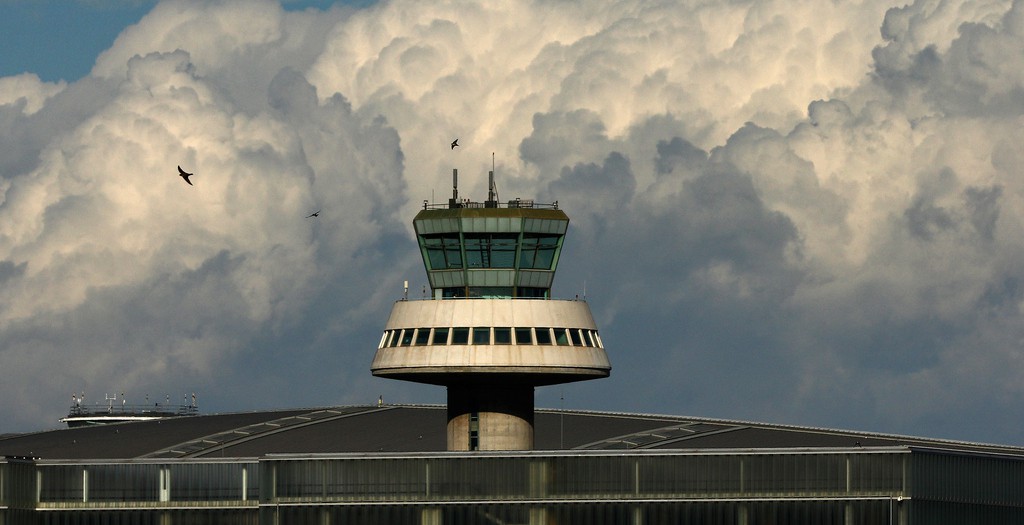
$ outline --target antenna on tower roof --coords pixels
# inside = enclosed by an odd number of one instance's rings
[[[489,183],[488,197],[487,201],[484,206],[487,208],[497,208],[496,191],[496,186],[494,180],[494,152],[492,152],[492,169],[489,173],[489,178],[488,185]]]
[[[483,206],[486,208],[498,208],[498,203],[495,199],[495,170],[491,170],[487,172],[487,202]]]
[[[461,207],[458,202],[458,195],[457,186],[458,182],[457,169],[453,168],[452,181],[453,179],[453,192],[452,197],[449,202],[449,208],[453,209]]]

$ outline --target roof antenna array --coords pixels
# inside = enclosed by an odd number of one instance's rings
[[[458,193],[457,186],[458,182],[457,169],[453,168],[453,173],[452,177],[453,183],[453,192],[452,197],[449,202],[449,208],[452,209],[461,207],[458,201]]]
[[[489,173],[489,186],[488,197],[487,201],[485,205],[486,208],[497,208],[496,193],[496,189],[494,179],[494,154],[492,151],[492,169]]]

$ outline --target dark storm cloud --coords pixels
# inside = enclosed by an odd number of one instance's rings
[[[970,221],[977,233],[987,240],[993,240],[997,221],[999,216],[999,201],[1003,191],[1003,187],[998,185],[986,188],[971,187],[965,188],[964,195],[970,216]]]
[[[676,168],[685,169],[703,166],[709,156],[706,152],[680,137],[674,137],[668,141],[663,140],[658,142],[657,147],[658,157],[655,164],[658,174],[671,174]]]

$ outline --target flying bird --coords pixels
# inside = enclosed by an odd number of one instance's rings
[[[179,174],[185,181],[187,183],[190,185],[193,185],[189,179],[189,177],[193,175],[193,173],[188,173],[183,170],[179,164],[178,168]]]
[[[451,144],[451,148],[453,151],[455,147],[459,146],[458,141],[458,139],[455,139]]]
[[[320,211],[322,210],[317,210],[317,211],[307,216],[306,218],[319,217]]]

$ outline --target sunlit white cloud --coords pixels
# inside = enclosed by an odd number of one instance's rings
[[[573,219],[555,293],[588,296],[615,366],[611,379],[539,391],[541,405],[564,395],[574,406],[766,420],[1012,442],[1024,439],[1016,424],[1024,368],[1022,172],[1024,5],[1018,2],[717,2],[595,1],[573,3],[519,2],[508,4],[385,2],[361,9],[287,12],[274,2],[162,2],[98,57],[91,76],[69,84],[47,84],[30,75],[0,79],[0,192],[0,363],[7,377],[0,392],[17,402],[2,415],[15,429],[44,425],[72,391],[126,390],[157,395],[185,384],[220,409],[374,401],[381,392],[391,399],[444,401],[442,390],[370,378],[368,367],[387,309],[409,279],[414,294],[425,283],[408,225],[420,201],[449,195],[452,167],[460,170],[460,194],[480,199],[493,160],[501,198],[556,199]],[[191,188],[176,175],[178,164],[196,174]]]

